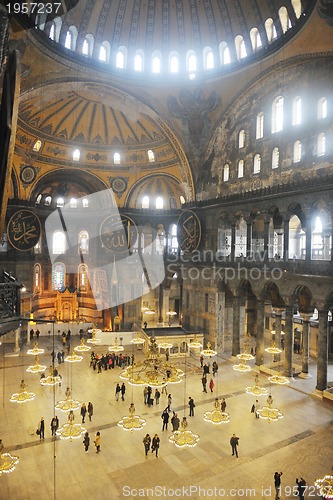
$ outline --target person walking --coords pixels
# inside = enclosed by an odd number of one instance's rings
[[[230,444],[232,448],[232,456],[235,455],[238,459],[238,452],[237,448],[239,443],[239,437],[235,436],[237,435],[235,434],[234,433],[230,439]]]
[[[168,394],[167,389],[166,379],[167,378],[163,377],[163,383],[165,383],[165,384],[162,388],[162,389],[161,393],[164,394],[165,392],[166,396]]]
[[[299,498],[300,500],[304,500],[304,497],[306,489],[306,482],[303,477],[300,477],[300,479],[296,478],[297,487]]]
[[[80,414],[81,412],[82,422],[83,423],[85,423],[85,418],[87,411],[87,409],[85,403],[83,403],[81,407]]]
[[[59,420],[57,416],[55,415],[51,420],[50,426],[51,428],[51,434],[52,436],[56,436],[56,432],[59,426]]]
[[[155,434],[152,440],[152,454],[155,450],[156,456],[157,459],[158,457],[158,452],[160,443],[160,439],[158,435],[156,434]]]
[[[146,434],[146,435],[143,440],[143,442],[145,450],[145,454],[146,458],[148,458],[148,454],[150,447],[151,443],[151,439],[149,434]]]
[[[169,413],[171,411],[172,397],[170,393],[168,396],[168,404],[167,409]]]
[[[115,397],[116,401],[119,401],[119,396],[121,391],[121,387],[120,387],[119,383],[117,383],[115,391]]]
[[[100,452],[101,442],[101,438],[100,431],[96,431],[98,432],[96,433],[94,442],[96,449],[96,453],[99,453]]]
[[[194,416],[194,411],[195,405],[194,401],[192,397],[189,397],[189,404],[188,402],[189,408],[189,416]]]
[[[161,416],[163,422],[162,430],[163,432],[165,428],[167,431],[168,427],[169,417],[168,408],[166,408],[163,412]]]
[[[157,405],[159,404],[159,400],[161,395],[160,391],[156,388],[154,397],[155,399],[155,404]]]
[[[204,358],[202,354],[200,357],[200,367],[203,368],[203,364]]]
[[[212,378],[210,380],[209,387],[212,394],[213,392],[214,386],[214,382]]]
[[[221,402],[221,411],[224,412],[226,411],[226,402],[224,397]]]
[[[251,409],[251,413],[254,413],[255,417],[258,418],[259,418],[259,413],[258,415],[257,411],[259,407],[259,402],[257,398],[255,402],[252,406]]]
[[[275,500],[277,500],[281,497],[279,495],[280,493],[281,486],[281,482],[282,470],[280,473],[276,471],[274,474],[274,485],[276,493],[275,498]]]
[[[173,432],[178,430],[179,429],[180,421],[176,413],[174,412],[173,411],[173,415],[171,419],[172,429]]]
[[[87,411],[88,411],[89,421],[93,420],[92,419],[93,413],[93,404],[90,402],[88,402],[88,406]]]
[[[85,448],[85,452],[88,453],[88,451],[90,443],[90,439],[88,431],[87,431],[84,436],[83,443]]]
[[[146,385],[143,392],[144,398],[144,402],[145,406],[147,404],[148,392],[148,388]]]
[[[125,384],[123,381],[121,388],[121,398],[123,402],[124,400],[126,389]]]
[[[41,419],[39,423],[38,429],[39,431],[39,435],[40,439],[44,439],[45,426],[44,417],[41,417]]]
[[[207,379],[205,374],[204,373],[201,380],[202,382],[203,392],[207,393],[206,384],[207,386]]]

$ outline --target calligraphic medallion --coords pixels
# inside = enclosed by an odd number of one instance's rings
[[[138,237],[138,230],[134,221],[129,216],[116,214],[106,218],[101,225],[100,230],[100,236],[103,246],[110,251],[116,253],[120,253],[131,250],[136,242]]]
[[[29,251],[37,244],[40,238],[41,230],[41,226],[40,221],[36,214],[30,210],[23,209],[14,213],[14,215],[9,220],[7,228],[7,236],[10,243],[16,250],[23,251]]]
[[[189,210],[185,210],[180,216],[177,223],[177,235],[178,243],[180,248],[183,252],[188,253],[192,252],[197,249],[200,243],[201,237],[201,226],[200,221],[198,217],[193,211]]]

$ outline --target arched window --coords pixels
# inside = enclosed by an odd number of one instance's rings
[[[230,64],[231,60],[230,56],[230,52],[227,43],[224,41],[219,44],[220,60],[221,66],[228,64]]]
[[[116,152],[115,154],[114,152],[113,159],[114,164],[118,164],[116,165],[120,164],[120,154]]]
[[[42,199],[42,194],[39,194],[36,199],[36,204],[40,204]]]
[[[141,50],[137,51],[134,57],[134,70],[140,72],[142,72],[144,67],[144,63],[143,52],[144,51]]]
[[[152,72],[155,73],[161,73],[161,54],[158,52],[154,52],[152,58]]]
[[[64,205],[64,198],[60,197],[58,198],[57,198],[56,202],[56,206],[59,207],[63,207]]]
[[[65,254],[66,250],[66,237],[64,232],[59,230],[53,233],[52,244],[52,252],[54,255],[58,255]]]
[[[53,40],[55,39],[55,25],[53,22],[50,27],[49,36],[50,39]]]
[[[289,221],[289,240],[288,244],[289,248],[289,256],[288,254],[289,259],[305,259],[306,255],[306,236],[304,231],[302,228],[301,221],[297,215],[292,215]]]
[[[205,47],[203,50],[203,55],[204,69],[206,70],[213,69],[214,67],[214,57],[212,49],[209,47]]]
[[[254,157],[253,166],[253,173],[258,173],[260,172],[261,164],[261,158],[260,154],[256,154]]]
[[[258,139],[263,138],[264,130],[264,114],[263,112],[259,112],[256,119],[256,139]]]
[[[48,196],[46,197],[44,202],[45,206],[50,206],[52,202],[52,197],[50,196]]]
[[[81,154],[79,149],[75,149],[73,152],[72,159],[77,162],[80,161],[80,156]]]
[[[66,34],[65,43],[65,48],[75,51],[76,47],[77,38],[78,34],[77,28],[74,26],[70,26]]]
[[[169,69],[171,73],[178,73],[179,71],[179,58],[178,54],[174,53],[171,53],[169,59]]]
[[[87,198],[83,198],[82,201],[82,207],[84,208],[88,208],[89,206],[89,202]]]
[[[225,164],[223,168],[223,182],[228,182],[229,178],[229,165],[227,164]]]
[[[323,119],[327,117],[327,100],[325,97],[321,97],[318,101],[317,111],[317,115],[318,119]]]
[[[62,263],[57,263],[52,265],[52,290],[56,291],[60,291],[64,289],[65,285],[65,277],[66,269],[64,264]]]
[[[255,52],[260,48],[262,47],[262,43],[259,31],[258,32],[258,28],[255,27],[250,30],[250,37],[253,50],[253,52]]]
[[[87,34],[84,40],[82,47],[82,53],[87,56],[91,57],[92,56],[94,40],[93,36],[91,34]]]
[[[79,232],[78,239],[78,244],[79,254],[88,254],[89,252],[89,235],[87,231],[85,230],[83,230]]]
[[[77,208],[77,199],[75,198],[71,198],[69,204],[70,208]]]
[[[125,69],[126,67],[127,55],[127,51],[126,47],[119,47],[119,48],[116,55],[116,67],[120,69]]]
[[[286,7],[282,6],[279,10],[279,16],[283,32],[284,33],[287,31],[290,26],[290,21]]]
[[[239,149],[240,149],[244,148],[245,144],[245,131],[243,128],[239,133],[238,139],[238,143]]]
[[[235,43],[237,58],[239,60],[247,56],[245,43],[242,35],[237,35],[235,39]]]
[[[279,151],[278,147],[275,147],[272,152],[272,169],[278,168],[279,164]]]
[[[109,62],[110,56],[110,46],[109,42],[105,41],[102,42],[99,53],[99,61],[104,62]]]
[[[317,138],[317,156],[321,156],[325,155],[326,151],[326,140],[325,135],[323,132],[319,134]]]
[[[194,75],[197,69],[197,61],[195,52],[192,50],[191,50],[187,52],[186,59],[186,68],[190,75]]]
[[[274,26],[272,17],[265,20],[265,26],[268,42],[271,43],[274,37]]]
[[[294,98],[292,102],[292,124],[293,126],[301,124],[301,112],[302,108],[301,104],[301,97],[298,96]]]
[[[183,204],[185,203],[185,199],[183,195],[180,195],[180,203]]]
[[[302,11],[302,9],[301,0],[292,0],[292,5],[297,19],[299,19],[301,15]]]
[[[41,268],[40,264],[35,264],[34,269],[34,293],[40,293],[41,291]]]
[[[298,139],[294,144],[293,151],[293,162],[295,163],[300,162],[301,158],[301,143]]]
[[[41,140],[36,140],[33,146],[33,151],[38,152],[41,150],[42,144]]]
[[[88,282],[88,268],[86,264],[80,264],[78,267],[78,279],[79,287],[80,291],[85,291],[87,290]]]
[[[238,178],[240,178],[244,177],[244,160],[242,159],[238,161]]]
[[[154,162],[155,160],[155,156],[153,151],[152,150],[148,150],[147,155],[148,153],[148,158],[149,162]]]
[[[149,207],[149,196],[145,195],[142,199],[142,208],[144,209],[148,209]]]
[[[237,221],[235,232],[235,256],[238,257],[242,257],[246,255],[247,241],[247,226],[246,222],[242,216],[238,222]]]
[[[273,102],[272,107],[272,133],[275,133],[283,130],[283,114],[284,100],[282,96],[277,96]]]
[[[58,17],[53,20],[55,30],[54,35],[54,40],[57,42],[59,42],[61,29],[62,25],[62,21],[61,17]]]
[[[164,202],[162,197],[158,196],[156,199],[156,209],[163,209],[164,205]]]

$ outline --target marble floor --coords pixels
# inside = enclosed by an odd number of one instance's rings
[[[10,500],[65,500],[77,497],[81,500],[89,499],[148,498],[218,498],[227,497],[240,498],[275,499],[273,476],[275,471],[283,471],[281,497],[285,499],[297,496],[295,479],[303,475],[308,485],[306,498],[319,498],[313,484],[315,479],[331,472],[333,463],[333,407],[313,394],[316,383],[316,363],[311,359],[310,372],[313,378],[303,379],[297,377],[287,386],[272,386],[271,390],[275,405],[283,412],[284,418],[272,423],[254,417],[250,410],[255,398],[245,393],[245,388],[254,384],[254,371],[242,374],[233,370],[233,363],[228,348],[218,356],[219,369],[213,393],[202,393],[200,362],[193,356],[186,363],[186,377],[181,384],[168,386],[173,399],[172,408],[181,416],[189,414],[187,404],[189,395],[195,400],[195,416],[188,419],[190,429],[201,437],[197,447],[181,449],[169,442],[170,430],[162,432],[161,414],[167,403],[167,396],[162,394],[159,406],[146,407],[143,402],[143,389],[126,385],[125,401],[115,401],[115,388],[121,369],[108,370],[99,374],[89,367],[89,354],[85,354],[82,363],[60,363],[59,370],[63,380],[61,387],[51,388],[40,386],[39,375],[26,373],[27,366],[33,363],[33,358],[25,353],[29,346],[22,345],[20,352],[13,356],[13,344],[3,343],[0,349],[0,372],[2,391],[0,419],[0,435],[7,451],[18,456],[20,461],[13,473],[0,475],[0,498]],[[54,412],[54,402],[64,398],[66,385],[71,387],[73,397],[83,402],[93,401],[94,414],[91,422],[86,418],[85,426],[90,433],[91,445],[87,454],[81,439],[70,442],[51,438],[50,422]],[[212,409],[215,396],[226,398],[230,422],[218,427],[204,421],[204,412]],[[117,422],[128,413],[129,404],[133,400],[138,414],[147,421],[143,430],[130,433],[118,427]],[[36,395],[35,400],[22,405],[9,402],[11,394],[17,392],[22,378]],[[158,459],[151,453],[145,458],[143,440],[145,433],[159,434],[161,441]],[[40,357],[40,362],[49,366],[51,360],[52,340],[42,336],[38,345],[46,350]],[[234,432],[239,436],[239,459],[231,455],[230,438]],[[42,415],[46,422],[45,439],[41,441],[35,432]],[[101,433],[101,452],[96,455],[93,443],[94,436],[98,429]],[[266,375],[260,375],[259,384],[268,388],[269,384]],[[57,412],[61,424],[67,423],[66,413]],[[184,359],[173,358],[174,363],[184,370]],[[329,364],[329,380],[333,382],[333,365]],[[94,350],[101,353],[107,348],[99,347]],[[134,351],[137,358],[142,357],[142,352]],[[74,422],[81,422],[78,411]],[[56,339],[56,350],[61,348],[60,342]],[[132,354],[135,348],[129,347],[127,353]],[[73,337],[73,345],[80,341]],[[259,402],[265,404],[265,396]],[[296,355],[295,363],[300,362]]]

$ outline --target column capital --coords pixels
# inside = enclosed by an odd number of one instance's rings
[[[300,313],[301,319],[302,317],[303,322],[309,322],[311,318],[313,315],[313,313]]]

